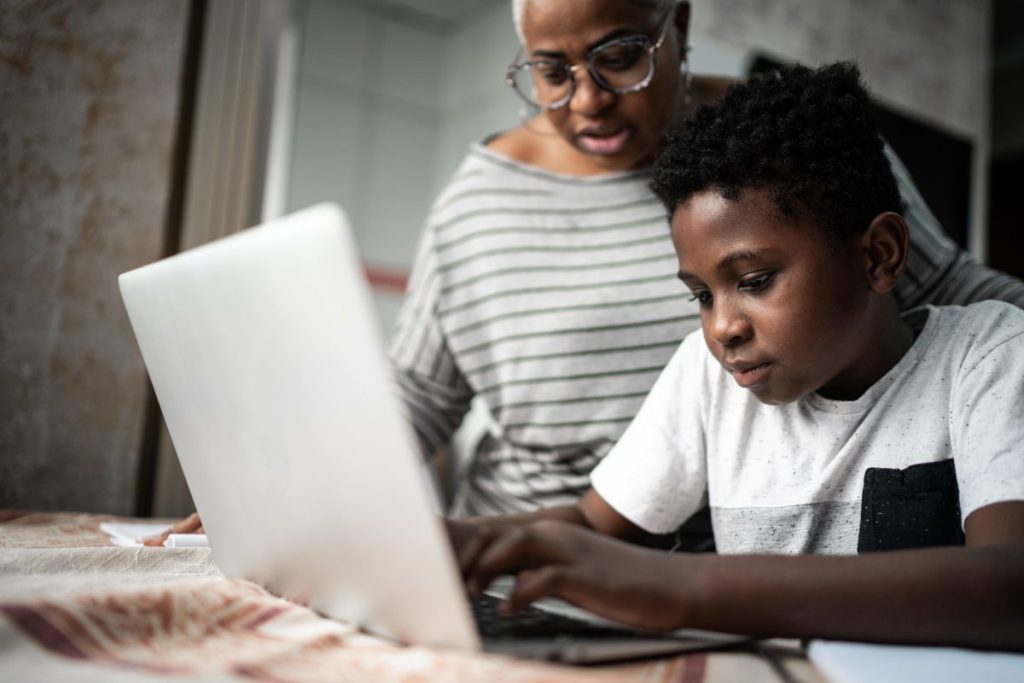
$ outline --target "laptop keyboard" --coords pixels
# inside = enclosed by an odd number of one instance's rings
[[[553,639],[570,637],[574,638],[601,639],[649,639],[656,636],[623,628],[607,627],[593,624],[567,616],[550,612],[534,607],[528,607],[513,615],[500,614],[498,609],[501,599],[485,594],[471,601],[472,610],[480,633],[484,638],[499,639],[503,638],[526,639]]]

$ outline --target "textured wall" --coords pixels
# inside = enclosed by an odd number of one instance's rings
[[[116,288],[116,274],[155,259],[161,252],[188,2],[184,0],[52,0],[4,1],[0,21],[0,507],[130,512],[133,508],[146,393],[145,373]]]
[[[737,46],[760,48],[781,57],[815,64],[842,59],[857,59],[871,89],[885,100],[930,121],[974,138],[984,133],[988,125],[988,88],[991,6],[989,0],[784,0],[694,0],[694,31]]]

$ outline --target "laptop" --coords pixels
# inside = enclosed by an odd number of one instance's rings
[[[388,372],[384,343],[348,221],[338,205],[321,204],[126,273],[118,278],[121,293],[178,457],[218,565],[225,575],[255,581],[274,593],[371,632],[405,643],[505,653],[572,662],[595,662],[686,651],[736,643],[738,637],[701,632],[660,635],[608,628],[608,622],[556,626],[557,638],[511,628],[512,636],[483,637],[475,622],[427,473]]]

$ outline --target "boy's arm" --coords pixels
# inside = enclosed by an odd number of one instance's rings
[[[720,630],[748,632],[754,635],[777,635],[907,643],[951,644],[998,649],[1024,650],[1024,502],[1004,502],[978,509],[966,519],[967,545],[838,557],[816,556],[787,556],[717,557],[703,567],[705,584],[700,594],[693,595],[694,625]]]
[[[952,644],[1024,651],[1024,502],[1005,502],[979,508],[966,519],[967,546],[923,549],[852,556],[689,555],[657,553],[630,546],[570,526],[549,521],[520,528],[497,539],[467,568],[470,588],[482,588],[496,575],[518,570],[517,586],[509,599],[509,609],[517,609],[541,597],[559,596],[601,615],[645,628],[664,630],[687,627],[751,634],[757,636],[809,637],[906,643]]]

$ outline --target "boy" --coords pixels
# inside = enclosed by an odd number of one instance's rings
[[[987,302],[964,308],[922,308],[901,317],[891,292],[907,261],[908,235],[894,181],[855,66],[839,64],[817,70],[796,67],[734,88],[722,103],[701,109],[685,134],[672,140],[656,166],[653,187],[670,212],[680,278],[701,306],[702,333],[685,339],[624,436],[591,476],[592,488],[578,505],[503,518],[451,524],[469,591],[478,592],[500,573],[518,573],[508,609],[554,594],[605,616],[650,629],[693,627],[771,636],[818,637],[1024,649],[1024,313],[1006,304]],[[615,541],[673,530],[708,497],[720,555],[671,555]]]

